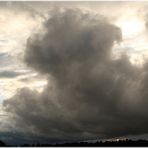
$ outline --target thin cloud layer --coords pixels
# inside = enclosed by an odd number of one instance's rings
[[[18,90],[14,96],[11,99],[5,100],[3,104],[7,112],[9,112],[15,121],[16,127],[19,131],[59,140],[74,140],[100,138],[110,138],[116,136],[123,136],[148,133],[147,125],[148,121],[147,108],[148,102],[147,100],[148,94],[147,90],[148,82],[147,62],[142,68],[137,67],[130,62],[128,56],[124,54],[118,59],[112,59],[112,49],[115,42],[120,42],[122,39],[121,30],[117,27],[109,22],[102,16],[89,13],[85,13],[78,9],[65,9],[63,10],[54,10],[50,12],[49,18],[44,24],[44,29],[39,33],[32,36],[28,39],[27,46],[25,52],[25,63],[44,76],[47,76],[48,84],[42,93],[25,88]]]
[[[5,71],[0,71],[0,78],[14,78],[24,74],[25,76],[26,72],[20,72],[9,70],[3,70]]]

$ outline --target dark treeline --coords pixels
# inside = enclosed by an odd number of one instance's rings
[[[0,141],[0,146],[2,147],[7,145],[2,141]]]
[[[115,146],[113,147],[120,146],[118,147],[122,146],[120,147],[125,146],[134,146],[134,147],[138,146],[136,147],[141,146],[148,146],[148,141],[146,140],[137,140],[137,141],[126,139],[127,140],[111,141],[99,141],[94,143],[88,142],[79,142],[71,143],[51,144],[30,144],[16,145],[14,146],[25,147],[51,147],[49,146],[56,147],[78,147],[76,146],[83,147],[100,147],[98,146],[104,147],[102,146],[107,147],[107,146],[110,147]],[[1,146],[6,146],[3,142],[3,145]],[[6,145],[9,146],[11,145]]]
[[[92,147],[105,146],[105,147],[108,146],[148,146],[148,141],[144,140],[138,140],[136,141],[130,140],[126,139],[128,140],[111,141],[107,141],[103,142],[104,141],[99,141],[94,143],[86,142],[82,142],[70,143],[54,144],[38,144],[34,145],[36,144],[31,145],[32,147],[35,146],[45,146],[43,147],[50,146],[56,146],[54,147],[58,146],[56,147],[61,146],[65,146],[63,147],[67,146],[68,147],[73,146],[75,147],[80,146],[84,147],[82,146],[86,147],[88,146]],[[31,146],[29,145],[25,144],[27,145],[22,145],[25,146]]]

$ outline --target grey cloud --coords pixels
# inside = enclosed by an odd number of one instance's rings
[[[36,74],[38,75],[28,75],[30,76],[26,75],[25,77],[17,79],[19,80],[19,81],[27,83],[31,83],[40,79],[44,79],[42,78],[46,79],[46,75],[44,78],[43,75]],[[31,72],[30,71],[30,73],[31,73]]]
[[[43,19],[45,19],[45,18],[44,14],[40,13],[37,9],[33,7],[31,2],[25,2],[21,1],[23,2],[10,1],[4,2],[4,1],[2,2],[1,0],[0,5],[1,11],[2,9],[5,10],[11,11],[15,13],[15,15],[18,15],[18,12],[21,13],[19,12],[27,14],[32,17],[34,18],[38,18],[39,17]]]
[[[11,70],[6,70],[4,71],[0,71],[0,78],[14,78],[19,76],[22,75],[27,74],[23,72],[9,71]]]
[[[49,19],[44,24],[45,30],[40,33],[30,37],[27,43],[27,47],[25,53],[25,60],[26,64],[48,78],[48,86],[40,93],[25,88],[18,90],[16,94],[11,99],[5,100],[3,104],[7,112],[11,112],[15,119],[16,123],[16,128],[20,127],[24,127],[25,131],[31,132],[35,134],[44,136],[53,139],[82,139],[107,138],[117,136],[124,136],[138,134],[143,134],[148,132],[147,126],[148,122],[147,107],[148,103],[147,98],[148,94],[147,91],[148,81],[147,62],[141,69],[131,64],[127,55],[122,55],[118,60],[112,59],[112,49],[114,42],[120,42],[122,38],[120,29],[109,22],[102,16],[82,12],[78,9],[67,9],[63,11],[51,11]]]
[[[146,15],[146,19],[145,26],[147,30],[148,28],[148,15]]]
[[[23,12],[29,13],[33,18],[40,17],[44,19],[45,19],[45,16],[37,10],[28,2],[10,2],[12,3],[8,5],[9,4],[7,4],[9,7],[10,8],[15,9],[13,10],[20,11],[21,10]]]

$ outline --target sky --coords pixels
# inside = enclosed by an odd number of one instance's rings
[[[148,122],[148,89],[148,8],[148,2],[129,1],[108,2],[110,1],[94,2],[51,2],[9,2],[11,1],[3,2],[1,0],[0,5],[0,101],[0,139],[9,143],[50,142],[90,140],[120,138],[130,137],[131,138],[148,138],[148,130],[147,126]]]

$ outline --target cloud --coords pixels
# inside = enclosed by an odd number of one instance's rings
[[[14,78],[19,76],[22,75],[27,74],[24,72],[20,72],[7,70],[3,70],[5,71],[0,71],[0,78]]]
[[[7,112],[9,112],[15,121],[15,128],[22,132],[38,135],[51,139],[64,140],[72,140],[100,138],[108,138],[116,136],[124,136],[138,134],[143,134],[148,132],[147,125],[148,121],[147,108],[148,103],[147,98],[148,75],[147,68],[148,66],[147,61],[142,68],[137,67],[131,64],[128,57],[125,53],[118,59],[112,59],[112,49],[115,42],[120,42],[122,38],[120,29],[106,20],[103,16],[83,12],[78,9],[65,9],[63,10],[56,10],[50,11],[49,19],[44,24],[44,30],[41,30],[41,33],[31,36],[28,40],[24,58],[27,65],[48,78],[48,83],[45,89],[40,93],[33,91],[28,88],[19,89],[11,99],[5,100],[3,104]]]
[[[32,7],[31,2],[22,2],[24,1],[20,2],[16,2],[14,1],[12,2],[8,1],[10,2],[6,2],[2,1],[4,2],[0,2],[1,3],[0,8],[3,10],[7,10],[8,8],[8,10],[13,12],[16,13],[17,16],[18,12],[18,11],[22,13],[25,13],[34,18],[39,17],[43,19],[45,19],[45,16],[38,11],[34,8]]]
[[[145,22],[145,26],[147,30],[148,28],[148,13],[145,17],[146,21]]]

